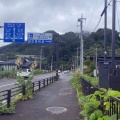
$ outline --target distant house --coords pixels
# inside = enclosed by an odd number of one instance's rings
[[[15,65],[16,60],[11,60],[7,61],[0,61],[0,71],[17,71],[18,68],[16,64]],[[32,62],[25,59],[24,61],[23,59],[23,63],[20,67],[23,69],[26,69],[24,68],[29,69],[30,69],[30,67],[32,63]]]
[[[26,59],[25,60],[24,58],[23,63],[20,67],[23,69],[30,69],[31,65],[33,62]]]
[[[5,62],[7,61],[0,61],[0,71],[16,71],[17,69],[17,67],[15,63],[15,60],[8,60],[10,61]]]

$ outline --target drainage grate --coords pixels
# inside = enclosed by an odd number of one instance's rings
[[[60,114],[67,111],[67,109],[63,107],[50,107],[45,109],[53,114]]]

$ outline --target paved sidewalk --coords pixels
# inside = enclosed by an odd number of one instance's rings
[[[64,74],[64,75],[60,77],[60,80],[53,83],[48,86],[45,87],[47,88],[42,88],[41,91],[37,91],[35,94],[33,99],[31,100],[24,101],[20,101],[20,102],[16,104],[16,113],[11,115],[0,115],[0,120],[80,120],[79,111],[78,101],[77,101],[75,89],[74,91],[69,83],[70,78],[72,78],[72,75],[70,75]],[[62,111],[58,111],[60,110],[57,108],[48,109],[49,107],[63,107]],[[51,110],[53,111],[48,111]]]

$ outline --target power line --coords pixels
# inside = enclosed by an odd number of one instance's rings
[[[98,2],[98,0],[96,0],[96,2],[91,15],[89,20],[87,24],[87,27],[85,27],[85,31],[87,29],[91,20],[96,7]]]
[[[100,18],[93,32],[95,32],[101,21],[102,17],[101,15]]]
[[[111,0],[110,1],[107,6],[106,6],[101,14],[102,17],[103,15],[110,4],[111,2]]]
[[[95,32],[101,21],[103,15],[110,4],[112,0],[110,0],[110,1],[106,7],[105,7],[100,16],[100,18],[93,32]]]

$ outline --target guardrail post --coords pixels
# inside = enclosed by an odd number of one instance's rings
[[[11,97],[11,90],[8,90],[8,93],[7,104],[8,109],[10,107]]]
[[[52,78],[52,84],[53,82],[53,76]]]
[[[41,90],[41,81],[39,81],[39,90]]]
[[[56,76],[54,76],[54,81],[56,81]]]
[[[23,95],[27,94],[26,93],[26,87],[27,86],[23,85]]]
[[[119,105],[117,100],[116,108],[117,118],[118,120],[119,114],[119,108],[118,107]]]
[[[48,85],[48,81],[49,79],[47,77],[47,87]]]
[[[43,86],[45,89],[45,78],[43,81]]]
[[[51,82],[51,76],[50,78],[50,84]]]
[[[34,91],[34,82],[33,84],[33,93]]]

